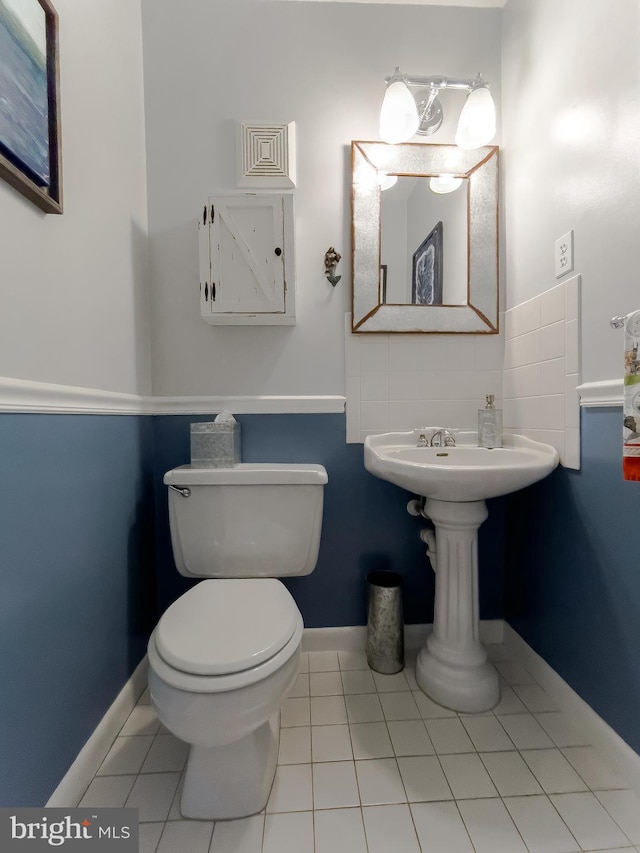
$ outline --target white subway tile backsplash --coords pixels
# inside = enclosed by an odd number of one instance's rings
[[[504,359],[503,366],[505,370],[512,369],[517,366],[515,363],[515,356],[516,338],[512,337],[505,340]]]
[[[563,460],[565,467],[578,470],[580,469],[580,433],[579,428],[571,428],[565,429],[565,454]]]
[[[580,400],[577,388],[579,381],[579,376],[577,373],[565,374],[565,427],[570,428],[578,428],[580,425]]]
[[[456,401],[465,400],[474,401],[478,409],[484,404],[485,395],[492,392],[498,401],[502,396],[502,372],[494,371],[479,371],[467,370],[465,371],[449,371],[422,373],[418,375],[418,394],[421,399],[428,401]]]
[[[437,371],[445,369],[446,357],[445,335],[425,335],[419,337],[417,343],[418,370],[427,371]]]
[[[502,371],[504,358],[504,338],[500,335],[479,335],[475,337],[475,368],[478,370]]]
[[[498,407],[504,408],[504,432],[518,433],[539,441],[546,441],[558,449],[563,463],[570,467],[579,467],[579,399],[575,389],[580,382],[579,275],[507,311],[501,318],[502,335],[355,335],[351,333],[350,316],[345,317],[346,354],[347,442],[362,442],[368,434],[389,431],[407,431],[420,426],[449,426],[465,430],[477,429],[477,410],[482,407],[485,395],[494,393]]]
[[[520,334],[525,334],[539,329],[541,324],[540,318],[541,306],[541,298],[537,296],[525,302],[518,306],[518,310],[520,314],[520,326],[521,330]]]
[[[444,371],[430,371],[419,372],[417,379],[417,389],[419,399],[427,401],[446,399],[447,390],[451,379],[449,374]]]
[[[509,338],[520,337],[527,331],[526,327],[525,318],[526,310],[523,303],[509,310],[506,318],[509,322],[510,330]]]
[[[386,339],[373,341],[368,338],[360,342],[360,361],[361,371],[369,371],[373,372],[382,371],[387,371],[389,368],[389,351],[388,342],[385,336],[376,336],[376,338],[383,337]]]
[[[509,348],[508,359],[504,367],[518,367],[530,364],[538,363],[541,359],[541,334],[539,329],[537,330],[528,332],[513,339]]]
[[[566,452],[565,430],[552,430],[544,429],[539,431],[538,436],[534,439],[552,446],[555,447],[564,463]]]
[[[431,401],[426,406],[424,423],[429,425],[448,426],[453,426],[460,429],[477,429],[477,411],[479,407],[476,401],[455,401]]]
[[[565,365],[564,356],[547,361],[543,361],[540,366],[541,387],[540,388],[542,394],[565,394]]]
[[[491,371],[477,370],[475,371],[464,371],[456,372],[452,377],[449,388],[450,392],[450,399],[458,399],[475,400],[477,404],[476,408],[482,408],[485,403],[486,394],[494,394],[497,403],[502,397],[502,371]]]
[[[504,371],[503,380],[503,394],[505,398],[536,396],[540,395],[541,391],[541,364],[535,364],[516,368],[509,369]]]
[[[360,393],[361,401],[389,401],[389,384],[388,380],[389,374],[387,371],[377,371],[375,372],[363,372],[361,376],[361,384]]]
[[[564,322],[558,322],[541,328],[541,346],[540,357],[543,361],[546,360],[560,358],[565,355],[565,326]]]
[[[347,443],[356,443],[360,442],[360,376],[346,376],[346,439]]]
[[[558,449],[563,466],[579,468],[579,400],[575,388],[580,383],[579,310],[580,276],[573,277],[538,296],[538,306],[533,299],[511,309],[505,315],[506,340],[504,366],[504,430],[522,434],[533,439],[551,444]],[[531,328],[537,319],[538,327]]]
[[[389,429],[389,402],[376,401],[378,402],[361,402],[360,407],[360,426],[361,430],[373,430],[383,432]]]
[[[418,342],[416,336],[394,336],[389,338],[389,371],[416,371],[418,363]]]
[[[566,322],[565,338],[566,356],[565,354],[566,373],[579,373],[580,369],[580,342],[579,321],[577,319]]]
[[[564,283],[565,295],[565,321],[575,320],[579,319],[580,289],[580,276],[576,275]]]
[[[360,338],[347,331],[345,345],[345,372],[347,378],[360,376]]]
[[[545,326],[565,319],[565,289],[563,283],[542,293],[540,297],[540,325]]]
[[[540,430],[540,396],[533,397],[505,399],[504,404],[503,422],[505,426],[521,433],[522,426],[526,424],[526,428]]]
[[[473,368],[475,360],[475,343],[472,335],[447,335],[445,338],[445,366],[446,370],[462,371]]]
[[[564,407],[564,395],[558,394],[559,395],[540,396],[540,425],[541,429],[554,430],[563,430],[565,425],[564,420],[565,416]]]
[[[426,410],[426,404],[422,401],[394,401],[389,408],[389,429],[392,431],[404,431],[421,426],[426,426],[430,425]]]
[[[513,308],[505,313],[504,321],[505,343],[519,334],[519,331],[517,327],[517,314]]]
[[[417,371],[402,370],[388,373],[388,399],[391,401],[413,401],[418,399],[418,376]]]

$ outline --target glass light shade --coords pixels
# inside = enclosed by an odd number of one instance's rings
[[[447,174],[442,174],[442,175],[431,177],[429,186],[431,191],[438,194],[445,194],[455,191],[462,183],[462,178]]]
[[[389,189],[395,185],[398,180],[398,176],[382,172],[378,173],[378,183],[381,191]]]
[[[385,142],[393,144],[405,142],[415,134],[419,125],[419,119],[417,107],[414,99],[406,84],[401,79],[390,83],[386,89],[380,115],[380,137]]]
[[[488,88],[483,86],[470,91],[461,113],[455,139],[456,144],[461,148],[468,150],[478,148],[489,143],[494,137],[496,130],[496,114],[494,101]]]

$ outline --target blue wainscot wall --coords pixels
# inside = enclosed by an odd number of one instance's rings
[[[163,472],[189,460],[190,426],[195,417],[0,414],[0,581],[2,585],[0,600],[0,806],[40,806],[46,802],[146,651],[146,641],[160,613],[190,584],[175,570],[171,548]],[[242,415],[244,461],[318,462],[326,466],[329,475],[319,562],[314,574],[288,582],[308,627],[366,624],[367,575],[373,568],[400,571],[405,581],[405,621],[431,622],[433,610],[433,579],[419,535],[421,521],[406,514],[407,493],[369,475],[364,469],[362,446],[345,444],[345,415]],[[503,505],[493,500],[489,519],[481,529],[481,614],[484,619],[503,616]]]
[[[636,752],[640,752],[640,549],[640,482],[623,482],[621,464],[622,417],[620,408],[584,409],[582,415],[582,469],[576,472],[559,468],[550,478],[508,499],[505,522],[507,534],[506,571],[506,619],[524,638]]]
[[[146,651],[146,637],[156,618],[153,562],[151,448],[150,418],[118,416],[1,414],[0,419],[0,697],[0,806],[41,806],[47,800]]]
[[[313,462],[326,466],[329,482],[325,489],[324,516],[318,565],[312,575],[286,581],[300,609],[307,627],[365,625],[367,617],[367,574],[374,569],[389,569],[403,575],[405,619],[407,623],[432,622],[434,579],[419,533],[425,522],[406,513],[406,504],[412,495],[369,474],[363,466],[363,445],[345,443],[345,416],[341,414],[291,414],[287,415],[238,415],[242,431],[242,457],[244,462]],[[156,543],[160,610],[164,609],[191,584],[178,574],[173,561],[168,521],[166,487],[162,485],[162,475],[169,469],[188,462],[190,457],[190,422],[207,421],[213,417],[164,416],[154,419],[156,455]],[[500,500],[491,501],[489,518],[480,531],[481,578],[480,582],[481,618],[501,618],[503,614],[503,506]]]

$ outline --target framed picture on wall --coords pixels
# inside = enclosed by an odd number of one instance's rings
[[[50,0],[0,0],[0,176],[46,213],[62,213],[61,157],[58,56],[58,16]]]
[[[412,303],[420,305],[441,305],[443,301],[443,265],[442,261],[443,239],[443,224],[441,220],[429,233],[413,254],[412,281]]]

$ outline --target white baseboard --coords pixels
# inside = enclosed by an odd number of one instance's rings
[[[584,735],[587,742],[591,744],[622,777],[626,779],[631,787],[640,792],[640,757],[558,674],[543,658],[539,656],[511,626],[504,623],[504,643],[530,673],[561,710],[571,717],[572,724]]]
[[[116,737],[147,686],[147,678],[148,662],[145,656],[106,713],[47,802],[46,807],[72,808],[78,804],[110,749]]]
[[[325,651],[360,651],[365,650],[367,642],[367,626],[344,626],[325,628],[306,628],[303,633],[302,652]],[[421,648],[432,628],[432,624],[412,624],[404,626],[405,649],[409,652],[414,652]],[[503,629],[504,623],[502,619],[480,621],[480,637],[483,643],[501,643],[503,639]]]

